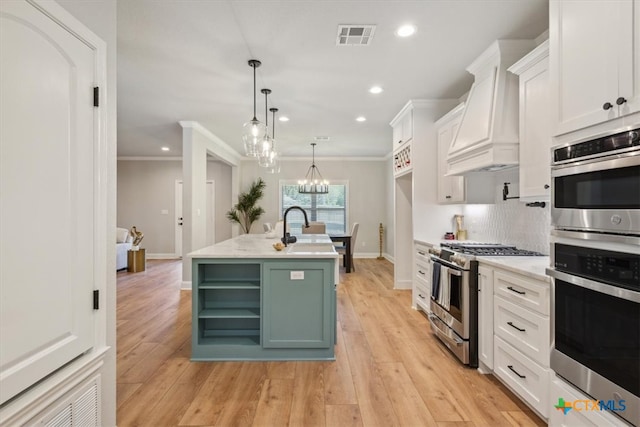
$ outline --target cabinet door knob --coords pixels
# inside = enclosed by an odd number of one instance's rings
[[[544,189],[548,189],[551,187],[547,184],[545,184],[544,187]]]
[[[444,198],[449,199],[453,198],[451,197],[453,196],[448,195]]]
[[[627,102],[627,100],[623,97],[619,97],[618,99],[617,97],[616,104],[620,106],[621,105]]]
[[[613,106],[610,102],[606,102],[603,106],[602,108],[605,110],[609,110],[609,109],[613,108]]]

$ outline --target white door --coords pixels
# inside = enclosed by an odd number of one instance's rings
[[[175,194],[175,255],[182,258],[182,230],[184,221],[183,214],[183,203],[182,199],[183,195],[183,181],[176,181]],[[207,223],[206,236],[206,245],[208,246],[216,243],[215,236],[215,182],[212,180],[207,180],[206,195],[207,199],[206,206]]]
[[[98,76],[98,53],[64,27],[28,2],[1,1],[0,8],[0,235],[0,404],[4,402],[91,348],[94,340],[93,288],[99,279],[94,274],[96,219],[103,215],[96,207],[100,183],[95,175],[99,142],[99,110],[93,107],[93,88]]]

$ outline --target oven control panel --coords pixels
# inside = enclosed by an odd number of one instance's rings
[[[602,153],[619,150],[631,147],[640,146],[640,128],[635,130],[624,132],[609,136],[576,144],[560,148],[554,150],[554,162],[560,162],[588,157]]]
[[[634,290],[640,290],[640,255],[610,251],[598,249],[554,243],[554,252],[555,266],[556,270],[588,278]]]

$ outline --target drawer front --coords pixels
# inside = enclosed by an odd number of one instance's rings
[[[495,307],[494,316],[494,328],[495,334],[499,336],[514,347],[522,352],[544,367],[549,367],[550,349],[550,322],[548,316],[543,316],[530,310],[524,309],[515,304],[510,302],[499,296],[495,296],[494,303]]]
[[[546,282],[533,279],[528,277],[499,270],[495,270],[494,275],[494,291],[496,295],[499,295],[510,301],[544,315],[549,315],[550,297],[550,284]]]
[[[424,264],[430,262],[430,259],[428,249],[430,249],[426,246],[416,244],[415,247],[415,259],[416,263],[420,262]]]
[[[494,374],[506,384],[543,417],[547,418],[549,411],[549,404],[548,393],[550,370],[542,367],[512,347],[496,335],[494,342]]]
[[[430,264],[425,264],[420,262],[415,264],[415,273],[417,281],[430,289],[431,283],[431,275],[432,270]]]
[[[429,292],[427,287],[419,283],[416,286],[416,291],[414,295],[415,301],[415,305],[427,313],[431,312],[429,307],[430,303]]]

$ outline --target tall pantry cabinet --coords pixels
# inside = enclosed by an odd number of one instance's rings
[[[393,130],[393,154],[392,163],[394,180],[393,187],[394,215],[394,287],[402,289],[411,289],[413,284],[414,248],[413,243],[416,238],[426,241],[436,239],[450,229],[450,220],[453,214],[453,208],[438,206],[437,199],[437,139],[435,121],[457,104],[456,100],[409,100],[390,123]]]
[[[0,2],[0,191],[2,198],[0,205],[0,296],[0,425],[46,424],[91,426],[101,424],[101,368],[107,351],[105,301],[107,255],[106,251],[107,207],[106,111],[104,99],[106,75],[106,44],[56,3],[33,1]]]

